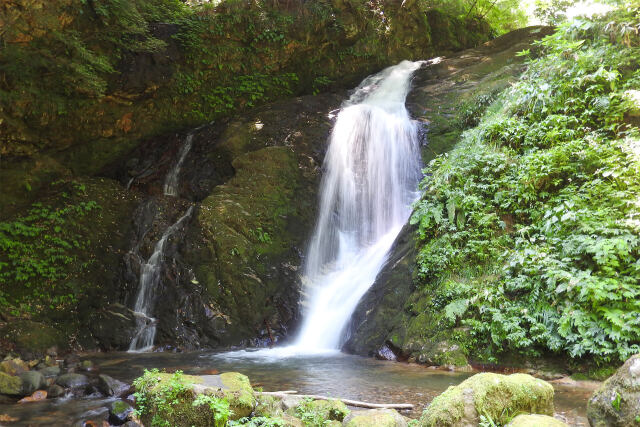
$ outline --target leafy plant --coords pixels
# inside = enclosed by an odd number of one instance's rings
[[[215,427],[224,427],[227,423],[229,417],[232,413],[229,407],[229,403],[226,399],[204,394],[199,394],[194,400],[192,404],[194,406],[208,406],[214,417]]]

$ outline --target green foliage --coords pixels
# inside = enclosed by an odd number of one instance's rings
[[[295,413],[298,418],[302,421],[305,426],[310,427],[320,427],[331,421],[325,419],[316,409],[313,405],[314,400],[310,398],[305,398],[295,409]]]
[[[192,405],[196,407],[204,405],[208,407],[213,414],[215,427],[223,427],[227,425],[228,418],[232,413],[229,407],[229,402],[225,399],[203,394],[199,394],[193,402]]]
[[[461,17],[476,16],[489,22],[495,33],[499,35],[523,26],[525,25],[527,20],[520,1],[514,0],[459,0],[455,1],[437,0],[431,0],[427,2],[431,7],[435,7],[448,12],[456,14]]]
[[[61,191],[63,202],[62,206],[50,206],[35,202],[26,214],[11,221],[0,222],[0,300],[0,309],[9,309],[15,316],[25,313],[32,314],[44,308],[56,309],[75,304],[82,292],[68,275],[68,265],[76,261],[79,253],[86,247],[86,243],[77,231],[77,223],[88,214],[100,208],[94,200],[87,200],[84,184],[72,183],[62,186]]]
[[[575,4],[576,0],[536,0],[535,3],[534,16],[539,19],[543,23],[549,25],[558,25],[567,20],[566,14],[566,10],[571,6]]]
[[[518,83],[500,97],[501,110],[491,109],[476,128],[466,132],[455,150],[430,162],[422,187],[426,193],[417,206],[411,221],[419,226],[420,247],[418,258],[420,282],[435,289],[431,309],[442,313],[443,326],[465,325],[470,327],[476,348],[484,348],[489,359],[506,350],[533,356],[551,352],[578,358],[589,356],[602,363],[616,362],[640,351],[640,205],[636,196],[640,191],[640,132],[626,118],[637,109],[628,96],[640,86],[637,64],[640,60],[640,38],[625,30],[640,24],[637,11],[619,10],[600,21],[576,20],[564,24],[558,31],[538,44],[544,55],[529,61],[529,67]]]

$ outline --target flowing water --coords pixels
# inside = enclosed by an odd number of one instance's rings
[[[177,161],[173,167],[168,173],[165,178],[164,187],[164,195],[173,196],[178,196],[179,174],[183,163],[192,146],[195,132],[201,128],[197,128],[186,136],[186,139],[179,152]]]
[[[412,204],[415,200],[421,165],[416,125],[410,118],[404,105],[413,72],[421,66],[421,62],[404,61],[364,80],[341,109],[332,132],[325,160],[317,224],[309,247],[303,273],[307,307],[301,331],[295,346],[304,351],[340,348],[345,327],[358,302],[372,284],[387,259],[387,254],[399,232],[409,217]]]
[[[178,219],[178,221],[165,230],[161,238],[156,244],[153,253],[147,261],[142,267],[142,271],[140,277],[138,293],[135,301],[134,310],[136,317],[136,333],[130,344],[129,351],[149,351],[153,346],[156,330],[156,320],[152,317],[155,300],[155,295],[160,279],[160,275],[162,267],[164,247],[167,240],[182,224],[191,214],[193,210],[192,205],[183,216]]]

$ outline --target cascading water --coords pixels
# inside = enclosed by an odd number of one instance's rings
[[[180,170],[184,161],[192,146],[194,134],[196,130],[201,129],[199,128],[188,134],[181,148],[178,156],[178,160],[176,163],[166,176],[164,184],[164,195],[173,196],[178,196],[178,187]]]
[[[136,333],[130,344],[129,351],[146,351],[152,348],[156,332],[156,320],[151,317],[155,299],[155,292],[159,282],[163,259],[164,246],[169,237],[173,234],[192,213],[193,207],[192,205],[183,216],[178,219],[178,221],[165,230],[160,240],[156,243],[153,253],[147,261],[142,267],[139,284],[139,288],[135,303],[134,310],[136,317]]]
[[[345,327],[358,302],[372,284],[385,262],[392,244],[411,213],[411,206],[417,196],[417,187],[421,174],[421,164],[416,124],[411,120],[404,104],[409,89],[411,75],[423,63],[404,61],[364,80],[341,110],[331,135],[329,148],[324,162],[325,172],[321,186],[320,209],[316,227],[310,244],[304,269],[304,277],[307,308],[304,321],[295,347],[306,350],[339,349]]]

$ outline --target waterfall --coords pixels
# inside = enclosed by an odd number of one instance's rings
[[[167,240],[181,225],[191,214],[194,206],[190,206],[186,213],[175,223],[165,230],[160,240],[156,243],[153,253],[142,267],[139,283],[139,288],[135,303],[134,310],[136,318],[136,333],[130,344],[129,351],[146,351],[152,348],[156,332],[156,319],[151,317],[154,306],[155,298],[155,292],[160,279],[160,275],[162,267],[164,247]]]
[[[164,195],[173,196],[177,196],[178,194],[179,172],[184,161],[192,146],[195,129],[194,131],[189,133],[186,138],[184,143],[181,148],[178,156],[178,160],[176,163],[166,176],[164,184]]]
[[[341,109],[331,135],[328,151],[325,158],[318,219],[308,250],[303,272],[303,283],[307,309],[296,347],[307,350],[340,348],[344,334],[344,329],[358,302],[372,284],[385,262],[392,244],[411,213],[411,205],[416,200],[421,164],[416,124],[412,121],[404,105],[413,72],[421,66],[421,62],[404,61],[364,80]]]

